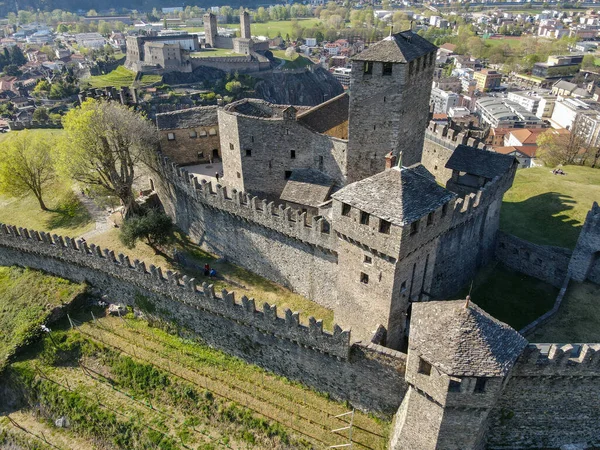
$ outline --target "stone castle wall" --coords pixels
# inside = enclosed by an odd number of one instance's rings
[[[37,269],[78,282],[87,282],[107,293],[111,299],[133,305],[140,294],[148,298],[156,308],[155,314],[169,320],[173,320],[199,334],[208,344],[290,378],[303,382],[338,399],[348,400],[360,408],[385,414],[392,414],[398,407],[407,388],[404,379],[405,360],[407,355],[373,345],[350,345],[350,332],[334,326],[333,334],[322,330],[322,322],[311,317],[308,326],[300,324],[299,315],[286,309],[280,317],[275,306],[265,304],[257,310],[254,300],[243,297],[237,303],[233,294],[224,290],[218,296],[211,285],[203,284],[200,289],[192,278],[168,271],[164,275],[160,269],[112,252],[80,241],[0,224],[0,265],[20,265]]]
[[[566,444],[581,443],[596,446],[600,445],[600,434],[598,426],[600,422],[600,409],[597,404],[600,394],[600,344],[565,345],[553,344],[530,344],[517,362],[506,387],[491,415],[488,437],[488,449],[539,448],[558,448]]]
[[[250,56],[233,57],[219,57],[197,58],[192,57],[188,60],[191,61],[191,69],[193,70],[199,67],[210,67],[222,70],[228,72],[233,72],[237,71],[241,73],[248,73],[270,69],[270,63],[261,62]],[[220,48],[229,48],[227,47],[217,47]]]
[[[181,229],[208,251],[212,252],[282,285],[328,308],[334,308],[337,302],[336,289],[337,259],[336,238],[328,221],[315,216],[309,224],[304,213],[281,206],[275,208],[273,203],[239,192],[228,192],[226,188],[208,183],[200,183],[183,169],[170,163],[168,159],[163,158],[163,172],[167,182],[155,182],[161,200],[167,212]]]
[[[600,285],[600,206],[595,201],[587,216],[579,237],[569,267],[569,271],[572,278],[579,281],[589,280]]]
[[[511,268],[527,275],[534,277],[551,284],[556,287],[560,288],[567,274],[569,263],[572,253],[569,249],[560,247],[537,245],[509,234],[499,231],[498,236],[498,241],[495,253],[496,258]]]

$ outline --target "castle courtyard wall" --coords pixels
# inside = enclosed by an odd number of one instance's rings
[[[258,308],[253,299],[243,298],[236,300],[233,294],[223,290],[219,296],[209,285],[196,286],[194,280],[168,271],[164,274],[159,269],[111,252],[82,242],[11,227],[0,224],[0,265],[16,265],[25,266],[78,282],[86,282],[106,293],[112,301],[134,305],[136,296],[143,295],[157,308],[149,313],[174,321],[198,334],[207,344],[289,378],[302,382],[337,399],[349,401],[359,408],[390,416],[397,410],[407,389],[404,379],[406,355],[375,345],[350,345],[350,333],[334,325],[333,333],[322,331],[322,322],[309,317],[309,326],[299,324],[299,316],[286,309],[281,316],[274,306],[264,305]]]
[[[566,248],[550,246],[538,245],[509,234],[499,231],[498,234],[498,241],[495,253],[496,258],[512,269],[541,280],[551,284],[556,287],[560,288],[567,274],[569,262],[572,254],[571,250]]]
[[[488,435],[488,449],[522,449],[559,448],[564,445],[578,443],[587,444],[588,448],[597,448],[600,444],[600,409],[597,402],[600,397],[600,345],[551,345],[530,344],[517,362],[507,385],[492,413]]]

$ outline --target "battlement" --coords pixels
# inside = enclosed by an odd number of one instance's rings
[[[200,181],[186,170],[176,164],[171,162],[169,158],[161,155],[160,159],[164,175],[191,198],[208,206],[253,222],[298,240],[311,244],[328,251],[333,252],[336,247],[336,239],[335,234],[331,232],[331,225],[324,217],[314,216],[311,223],[307,223],[306,213],[289,207],[285,208],[281,205],[276,208],[274,203],[251,195],[246,193],[228,189],[224,186],[204,181]]]
[[[600,344],[529,344],[525,349],[519,359],[515,368],[515,374],[521,376],[581,376],[588,375],[597,377],[600,373]]]
[[[446,125],[443,126],[431,120],[425,132],[425,137],[453,151],[458,145],[466,145],[484,150],[486,149],[486,144],[477,138],[471,137],[465,132],[459,132],[450,128]]]
[[[90,279],[85,274],[86,269],[103,274],[156,295],[166,297],[196,309],[229,319],[253,328],[259,332],[295,343],[335,357],[347,359],[350,351],[350,331],[344,331],[338,325],[334,325],[332,334],[324,330],[322,321],[309,316],[308,326],[301,325],[299,314],[286,308],[280,318],[275,305],[263,304],[261,309],[257,309],[255,300],[242,297],[240,302],[236,302],[234,293],[223,289],[220,296],[215,294],[214,286],[204,283],[199,287],[194,279],[176,272],[166,271],[164,275],[162,269],[138,260],[131,261],[129,257],[79,240],[21,228],[0,223],[0,247],[17,250],[19,252],[66,263],[81,271],[78,281]],[[57,264],[45,265],[47,271],[60,276],[65,276]]]
[[[597,202],[594,202],[591,209],[588,211],[584,225],[585,230],[588,232],[592,230],[597,230],[597,232],[600,232],[600,207]]]
[[[511,176],[506,176],[502,177],[496,176],[476,193],[470,193],[456,200],[454,204],[454,210],[452,226],[453,227],[469,219],[472,215],[476,214],[481,210],[480,206],[484,207],[499,197],[499,191],[504,192],[511,186]]]

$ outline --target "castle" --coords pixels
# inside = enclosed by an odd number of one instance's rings
[[[600,445],[598,396],[600,392],[600,344],[529,344],[521,334],[487,314],[470,300],[447,300],[497,253],[517,264],[532,259],[531,251],[546,251],[564,270],[540,260],[537,276],[600,282],[600,206],[593,204],[572,255],[541,250],[498,236],[498,217],[503,194],[512,184],[517,164],[514,158],[485,151],[473,138],[427,122],[427,108],[435,47],[410,32],[402,32],[374,45],[354,58],[351,91],[314,108],[272,105],[249,99],[220,108],[187,110],[184,133],[167,129],[173,117],[162,118],[165,133],[173,132],[171,145],[187,139],[200,145],[199,131],[218,139],[224,174],[220,182],[203,180],[180,163],[193,159],[193,146],[164,145],[159,161],[160,176],[150,174],[150,182],[168,213],[191,238],[209,250],[284,285],[334,310],[336,324],[330,333],[312,316],[304,323],[297,313],[221,291],[183,275],[161,269],[82,241],[0,224],[0,265],[20,264],[99,287],[112,299],[134,305],[141,294],[158,307],[155,313],[197,333],[210,345],[375,413],[395,416],[390,435],[390,450],[556,449],[573,443],[584,449]]]
[[[352,328],[355,339],[368,339],[380,324],[386,329],[385,345],[395,349],[403,349],[413,302],[447,298],[457,292],[493,256],[503,193],[511,186],[517,164],[514,158],[455,142],[452,151],[425,143],[425,133],[436,134],[437,128],[428,129],[428,104],[437,47],[408,30],[388,37],[353,58],[350,91],[312,108],[269,104],[261,100],[245,99],[220,108],[210,107],[156,115],[160,130],[174,139],[162,139],[162,152],[177,164],[194,163],[195,147],[203,157],[218,155],[222,160],[223,175],[218,184],[203,184],[191,174],[178,175],[166,168],[165,183],[153,180],[165,209],[185,232],[210,250],[283,285],[334,311],[334,317],[344,327]],[[198,126],[188,126],[178,136],[165,125],[179,115]],[[207,130],[219,138],[219,148],[207,138],[187,137],[188,133],[207,135]],[[294,222],[293,228],[279,221]]]
[[[247,11],[240,14],[241,37],[235,38],[218,35],[217,21],[215,15],[211,13],[205,14],[203,18],[204,22],[205,37],[202,42],[197,36],[185,32],[174,34],[138,36],[128,36],[126,42],[127,50],[125,67],[135,72],[152,73],[181,72],[190,73],[199,67],[212,67],[230,72],[255,72],[271,69],[270,60],[262,54],[268,50],[268,42],[255,42],[251,37],[250,17]],[[232,49],[233,55],[213,57],[198,54],[212,48]]]

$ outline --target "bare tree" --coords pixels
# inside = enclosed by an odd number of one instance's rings
[[[157,132],[153,124],[144,117],[131,109],[115,102],[100,101],[89,99],[79,107],[72,110],[64,117],[63,122],[66,133],[62,147],[61,168],[75,180],[83,184],[100,186],[120,197],[125,209],[124,214],[127,217],[138,212],[138,208],[132,189],[135,178],[135,169],[138,164],[147,162],[152,159],[158,144]]]

